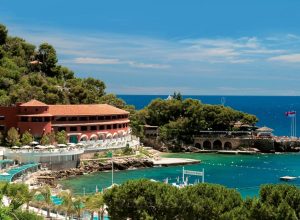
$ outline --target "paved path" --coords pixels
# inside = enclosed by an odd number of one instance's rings
[[[154,159],[153,162],[155,166],[165,166],[180,165],[193,164],[197,164],[201,162],[200,160],[191,159],[181,158],[160,158],[158,159]]]

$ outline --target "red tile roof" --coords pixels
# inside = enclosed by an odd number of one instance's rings
[[[107,104],[82,104],[78,105],[49,105],[49,113],[53,115],[61,116],[84,115],[112,115],[117,114],[115,115],[124,114],[128,114],[130,113],[126,111]]]
[[[107,104],[83,104],[61,105],[48,105],[39,101],[35,100],[31,100],[31,101],[21,104],[20,106],[25,107],[31,107],[31,106],[35,107],[48,106],[48,113],[43,113],[51,115],[55,116],[63,116],[88,115],[115,115],[124,114],[128,114],[130,113],[126,111]],[[41,113],[38,114],[41,115]]]
[[[26,107],[24,106],[29,107],[35,107],[48,106],[48,105],[44,103],[34,99],[32,100],[28,101],[30,102],[23,103],[19,106],[23,106]]]

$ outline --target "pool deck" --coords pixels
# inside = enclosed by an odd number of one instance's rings
[[[181,165],[198,164],[202,162],[199,160],[183,158],[160,158],[158,159],[154,159],[153,162],[154,166],[172,166]]]

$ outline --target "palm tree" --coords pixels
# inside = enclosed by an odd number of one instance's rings
[[[81,217],[82,211],[84,207],[84,202],[83,204],[84,200],[83,197],[78,196],[74,198],[73,199],[73,204],[74,210],[77,215],[77,218],[80,219]]]
[[[42,198],[42,202],[43,206],[47,209],[47,218],[50,218],[50,208],[52,207],[53,203],[51,197],[51,190],[49,186],[47,185],[44,186],[38,189],[38,191]]]
[[[98,212],[98,220],[103,219],[104,211],[105,211],[104,206],[104,202],[102,192],[101,194],[100,192],[93,195],[86,197],[85,202],[85,209],[91,213],[91,220],[92,220],[94,216],[94,212]]]
[[[26,205],[26,210],[29,210],[29,206],[30,202],[32,202],[33,201],[36,194],[36,190],[30,190],[27,188],[28,189],[24,191],[23,194],[24,201]]]
[[[65,217],[66,219],[74,213],[73,196],[71,192],[69,191],[62,191],[59,195],[59,196],[62,200],[62,202],[60,206],[60,207],[65,213]]]
[[[94,212],[97,212],[98,210],[98,208],[95,202],[95,200],[94,195],[89,195],[91,196],[86,196],[84,200],[85,206],[85,211],[86,209],[89,213],[90,211],[91,216],[91,220],[95,219],[94,218]]]

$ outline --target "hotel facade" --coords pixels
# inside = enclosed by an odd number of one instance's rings
[[[129,123],[129,112],[120,109],[107,104],[88,104],[66,105],[48,105],[42,102],[35,100],[24,103],[17,103],[16,105],[7,107],[0,107],[0,131],[4,132],[8,130],[12,127],[15,127],[21,134],[28,130],[37,140],[45,134],[64,130],[67,133],[69,142],[74,143],[90,141],[108,141],[114,139],[125,137],[130,134]]]

